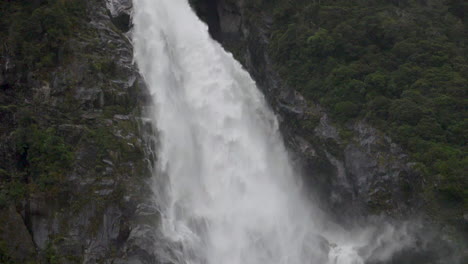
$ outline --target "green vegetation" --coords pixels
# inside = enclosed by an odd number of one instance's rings
[[[79,27],[80,23],[76,23],[79,17],[83,16],[85,12],[85,1],[71,0],[48,0],[46,1],[0,1],[0,8],[0,39],[3,44],[3,51],[15,57],[22,66],[30,69],[33,67],[50,67],[55,65],[59,59],[60,54],[64,52],[64,45],[66,41],[71,35],[75,27]]]
[[[65,143],[63,138],[59,136],[54,128],[40,129],[37,125],[33,124],[26,128],[19,128],[17,136],[17,150],[19,151],[20,155],[27,156],[27,161],[32,178],[43,190],[48,186],[60,183],[64,175],[70,167],[73,160],[73,153],[70,146]]]
[[[53,243],[56,241],[49,241],[47,244],[45,251],[45,257],[47,261],[47,263],[52,264],[58,264],[60,263],[55,249],[53,245]]]
[[[297,0],[293,1],[277,0],[264,2],[257,11],[267,10],[275,16],[269,48],[277,70],[290,86],[299,91],[310,101],[316,102],[327,108],[339,126],[356,119],[364,119],[388,134],[408,152],[428,181],[427,192],[434,196],[436,203],[445,205],[450,204],[460,212],[468,209],[468,178],[466,174],[468,163],[466,141],[468,133],[467,96],[467,81],[468,71],[466,41],[466,20],[463,10],[467,10],[467,2],[459,0],[439,1],[419,1],[405,0],[383,1],[379,0],[365,1],[328,0],[316,1]]]
[[[60,189],[59,186],[64,180],[64,176],[71,166],[74,159],[72,149],[57,132],[54,128],[42,128],[31,118],[32,114],[28,111],[24,111],[19,114],[20,120],[18,129],[14,132],[14,136],[16,147],[16,152],[19,158],[17,166],[18,170],[12,177],[4,190],[5,196],[14,201],[18,201],[25,197],[26,194],[35,191],[46,192],[51,195],[55,194]]]
[[[81,247],[81,242],[68,234],[76,216],[91,217],[85,231],[90,238],[98,235],[106,210],[111,206],[123,206],[124,194],[130,186],[136,185],[133,175],[141,176],[140,181],[146,174],[138,173],[146,168],[136,120],[128,118],[123,115],[136,116],[136,95],[131,90],[127,96],[120,86],[113,81],[121,70],[114,57],[119,56],[111,52],[117,48],[119,41],[102,41],[101,34],[114,34],[90,24],[88,19],[97,17],[101,12],[89,14],[86,9],[90,1],[74,0],[10,0],[0,2],[0,62],[4,64],[6,57],[13,67],[9,68],[5,79],[1,78],[0,108],[2,144],[4,162],[0,164],[0,209],[9,217],[12,213],[7,210],[15,210],[23,215],[24,223],[19,222],[18,227],[24,226],[24,239],[31,240],[27,230],[31,213],[39,215],[54,225],[54,231],[48,235],[46,248],[32,249],[31,257],[45,263],[82,263],[82,255],[66,250],[72,246]],[[22,248],[11,248],[12,243],[1,244],[15,238],[15,233],[0,232],[0,263],[10,264],[19,263],[29,263],[15,253]],[[102,89],[99,100],[81,96],[85,89]],[[69,177],[75,171],[79,171],[78,177],[86,180],[77,191],[73,184],[78,179]],[[93,3],[94,7],[102,8],[104,4]],[[108,28],[120,34],[110,23]]]
[[[0,263],[8,264],[12,264],[16,263],[12,261],[9,255],[7,248],[6,242],[4,241],[0,241]]]
[[[0,1],[0,54],[4,57],[8,57],[12,59],[11,63],[14,67],[14,71],[20,76],[36,79],[46,79],[52,68],[58,66],[66,57],[69,51],[68,40],[75,36],[84,23],[82,23],[86,13],[86,2],[75,0],[52,0],[22,1]],[[14,170],[11,166],[5,173],[0,173],[0,206],[5,206],[12,201],[21,201],[33,193],[41,192],[47,195],[57,194],[64,179],[64,175],[71,166],[73,155],[72,149],[54,127],[49,127],[44,121],[45,110],[34,107],[34,112],[27,110],[32,108],[19,102],[11,101],[6,96],[6,100],[12,105],[0,105],[0,114],[9,114],[19,121],[12,135],[15,142],[15,152],[17,163]],[[23,97],[30,98],[31,94],[30,87],[22,86],[23,81],[16,83],[14,90],[17,98]]]

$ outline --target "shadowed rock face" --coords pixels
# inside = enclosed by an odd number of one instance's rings
[[[12,205],[8,208],[4,208],[0,213],[0,220],[2,224],[0,231],[2,237],[9,238],[3,246],[2,253],[5,254],[5,251],[11,253],[11,258],[19,261],[23,263],[35,258],[36,252],[35,246],[31,238],[29,231],[25,225],[21,216]]]
[[[209,26],[209,31],[214,40],[221,41],[222,33],[221,34],[220,15],[219,17],[218,0],[201,0],[203,1],[195,0],[190,0],[194,9],[197,13]]]

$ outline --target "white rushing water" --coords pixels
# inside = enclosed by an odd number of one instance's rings
[[[411,242],[402,232],[397,232],[390,226],[378,230],[371,228],[357,232],[346,231],[328,222],[323,214],[301,196],[299,186],[278,129],[278,121],[248,73],[218,44],[210,38],[207,27],[194,14],[186,0],[134,0],[134,31],[135,59],[154,99],[155,109],[152,117],[159,133],[160,141],[158,169],[168,176],[167,197],[158,201],[162,207],[162,230],[166,239],[174,243],[174,262],[185,264],[361,264],[371,257],[375,260],[386,259],[394,252]]]

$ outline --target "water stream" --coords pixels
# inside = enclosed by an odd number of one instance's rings
[[[376,261],[388,259],[393,253],[413,242],[402,227],[397,229],[389,225],[377,228],[371,227],[360,230],[346,230],[334,224],[313,204],[302,196],[301,189],[278,129],[278,121],[250,76],[234,58],[209,36],[207,26],[198,19],[186,0],[134,0],[134,31],[135,59],[152,95],[155,107],[152,118],[159,134],[160,142],[156,177],[162,173],[167,176],[166,196],[158,201],[162,209],[162,231],[166,239],[174,244],[172,262],[183,264],[362,264],[369,260]]]

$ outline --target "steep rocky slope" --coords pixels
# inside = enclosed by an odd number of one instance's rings
[[[1,15],[0,102],[0,263],[129,263],[132,259],[155,263],[153,245],[157,215],[155,206],[149,202],[150,191],[151,138],[144,132],[151,129],[141,117],[147,102],[144,85],[134,65],[131,42],[125,32],[130,28],[125,2],[108,3],[97,0],[70,2],[64,1],[2,1],[0,8]]]

